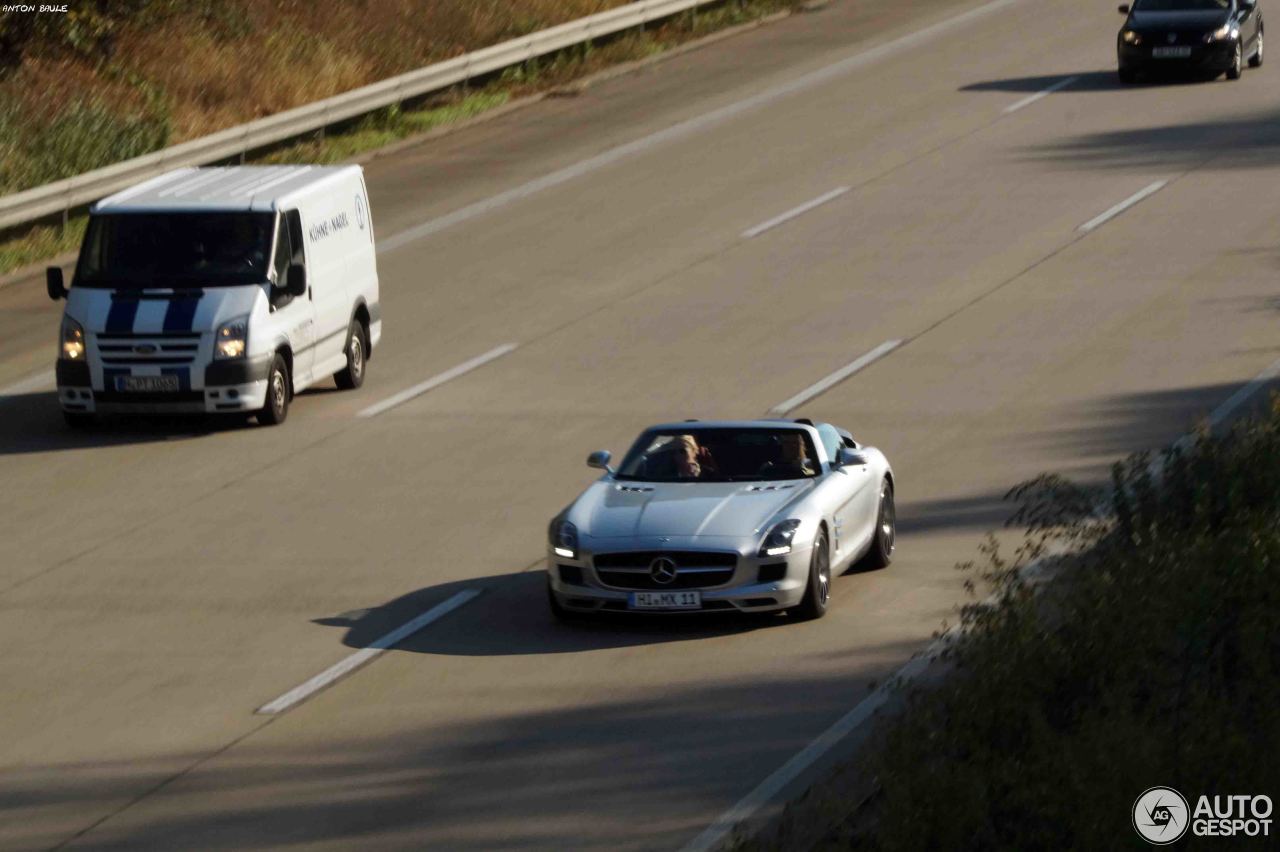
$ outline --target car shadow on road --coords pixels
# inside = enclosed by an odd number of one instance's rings
[[[247,421],[242,417],[174,416],[150,416],[123,418],[109,417],[88,428],[74,429],[64,422],[56,392],[49,391],[0,396],[0,456],[139,444],[189,439],[224,431],[245,428]]]
[[[979,82],[960,87],[960,91],[998,91],[1033,94],[1043,91],[1069,78],[1076,78],[1063,90],[1072,92],[1091,91],[1105,91],[1123,88],[1118,79],[1116,72],[1112,71],[1093,71],[1009,78]]]
[[[555,620],[547,605],[545,571],[533,570],[446,583],[423,588],[371,608],[315,619],[313,623],[345,629],[343,644],[353,648],[368,648],[383,636],[464,590],[481,590],[480,596],[395,646],[398,651],[441,655],[490,656],[574,653],[624,647],[705,639],[785,626],[792,621],[782,614],[725,612],[721,613],[630,615],[621,613],[593,616],[566,623]]]

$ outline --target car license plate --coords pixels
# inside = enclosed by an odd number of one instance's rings
[[[632,592],[629,597],[629,609],[701,609],[701,597],[699,591],[671,591],[669,592]]]
[[[1152,52],[1153,58],[1188,58],[1191,54],[1191,47],[1187,46],[1177,46],[1173,47],[1153,47]]]
[[[117,390],[124,392],[176,392],[180,389],[178,376],[170,375],[160,376],[138,376],[116,377]]]

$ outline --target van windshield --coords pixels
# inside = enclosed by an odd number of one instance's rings
[[[91,216],[74,279],[75,286],[107,287],[122,289],[167,288],[180,289],[260,283],[267,281],[274,220],[273,213],[221,212],[213,213],[116,213]]]

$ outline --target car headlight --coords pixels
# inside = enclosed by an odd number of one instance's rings
[[[1235,30],[1231,24],[1227,23],[1221,27],[1205,36],[1204,39],[1206,43],[1216,41],[1220,41],[1238,37],[1238,30]]]
[[[566,520],[552,521],[549,531],[550,542],[556,555],[572,559],[578,558],[578,532],[575,525]]]
[[[215,337],[214,356],[216,360],[243,358],[247,349],[247,331],[249,318],[246,316],[229,321],[218,328]]]
[[[1142,35],[1132,30],[1125,30],[1122,34],[1122,38],[1125,43],[1133,45],[1138,45],[1142,43]]]
[[[793,539],[801,523],[799,519],[789,519],[776,524],[765,537],[759,551],[759,557],[776,557],[791,553]]]
[[[79,323],[69,317],[63,317],[61,329],[61,338],[60,357],[65,360],[78,361],[84,360],[85,354],[85,345],[83,328]]]

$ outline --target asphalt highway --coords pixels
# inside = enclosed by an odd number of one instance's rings
[[[0,848],[202,848],[681,849],[924,647],[965,596],[955,569],[1007,515],[1006,489],[1044,470],[1096,480],[1125,452],[1169,443],[1278,359],[1280,96],[1273,67],[1246,71],[1242,80],[1120,86],[1114,76],[1115,10],[1060,1],[843,0],[367,164],[386,330],[360,392],[308,391],[275,430],[226,423],[116,422],[85,434],[67,432],[42,374],[51,368],[59,314],[36,279],[0,291]],[[547,521],[594,477],[582,462],[592,449],[624,450],[643,425],[682,418],[759,417],[890,340],[899,345],[790,413],[833,421],[887,452],[899,477],[899,553],[890,569],[838,578],[827,618],[806,624],[779,619],[666,619],[563,627],[546,610],[541,569]],[[461,592],[466,600],[363,667],[278,714],[254,712]],[[483,363],[391,407],[381,403],[484,355]]]

